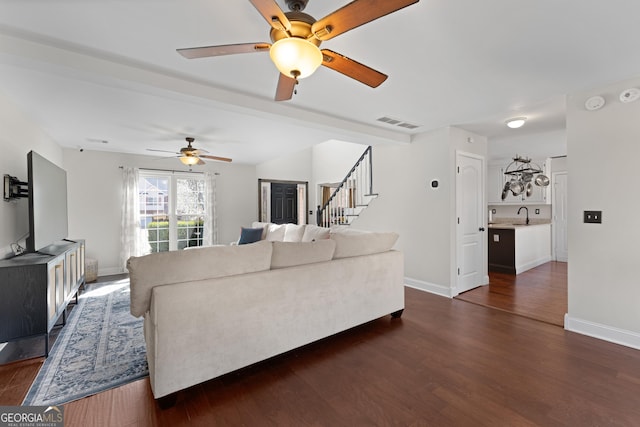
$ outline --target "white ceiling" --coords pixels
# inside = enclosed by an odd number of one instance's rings
[[[182,146],[184,136],[196,136],[196,145],[220,156],[233,157],[236,162],[253,164],[333,138],[367,144],[410,142],[412,134],[453,124],[499,141],[533,132],[563,130],[565,94],[640,75],[639,30],[635,17],[640,16],[640,2],[628,0],[590,1],[580,0],[425,0],[329,40],[322,45],[390,75],[388,80],[375,90],[324,67],[299,83],[298,92],[290,102],[273,102],[278,73],[265,52],[188,61],[176,53],[177,48],[236,43],[269,41],[269,25],[248,1],[184,0],[0,0],[0,90],[35,120],[60,144],[68,147],[150,154],[147,148],[174,150]],[[311,0],[305,11],[318,19],[344,5],[346,0]],[[384,115],[419,125],[413,132],[375,121]],[[528,123],[518,131],[507,129],[503,121],[512,116],[528,116]],[[282,9],[287,10],[283,0],[277,0]]]

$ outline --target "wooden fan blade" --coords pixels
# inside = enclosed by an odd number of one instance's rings
[[[322,49],[323,59],[322,65],[339,72],[345,75],[374,88],[377,87],[385,81],[388,76],[380,72],[360,63],[345,56],[327,49]]]
[[[274,0],[249,0],[253,5],[265,19],[274,29],[284,31],[289,31],[291,27],[291,24],[283,11]]]
[[[187,59],[192,59],[245,53],[269,51],[271,44],[267,43],[257,42],[255,43],[249,43],[213,46],[177,49],[177,52]]]
[[[347,31],[391,13],[410,5],[418,2],[420,0],[355,0],[350,3],[315,22],[312,26],[312,31],[319,40],[328,40]]]
[[[292,98],[295,86],[298,82],[293,78],[289,77],[281,73],[280,72],[275,98],[276,101],[284,101],[289,100]]]
[[[198,157],[198,161],[197,165],[204,165],[205,163],[204,161],[199,158]]]
[[[232,159],[230,158],[216,156],[206,155],[201,155],[200,158],[203,158],[215,160],[226,162],[232,162]]]

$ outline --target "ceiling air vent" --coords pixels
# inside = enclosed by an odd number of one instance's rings
[[[390,125],[401,127],[408,129],[415,129],[421,126],[417,125],[397,119],[385,116],[377,119],[377,121],[378,121],[389,124]]]
[[[388,117],[382,117],[377,119],[377,121],[379,121],[393,125],[396,125],[402,122],[403,121],[395,119]]]

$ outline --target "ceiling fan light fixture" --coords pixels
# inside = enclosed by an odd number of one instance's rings
[[[515,129],[519,128],[523,126],[526,120],[526,117],[515,117],[517,118],[513,118],[506,121],[506,125],[510,128]]]
[[[287,76],[297,78],[304,78],[310,76],[322,64],[323,56],[318,46],[302,38],[296,37],[289,37],[278,40],[271,46],[270,53],[270,57],[280,72]]]
[[[198,164],[199,160],[199,158],[195,156],[182,156],[178,158],[184,165],[191,166]]]

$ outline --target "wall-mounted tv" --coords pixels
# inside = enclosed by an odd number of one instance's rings
[[[28,168],[29,220],[29,236],[26,241],[27,247],[27,252],[36,252],[68,237],[67,192],[67,182],[66,171],[35,152],[31,151],[27,154]]]

